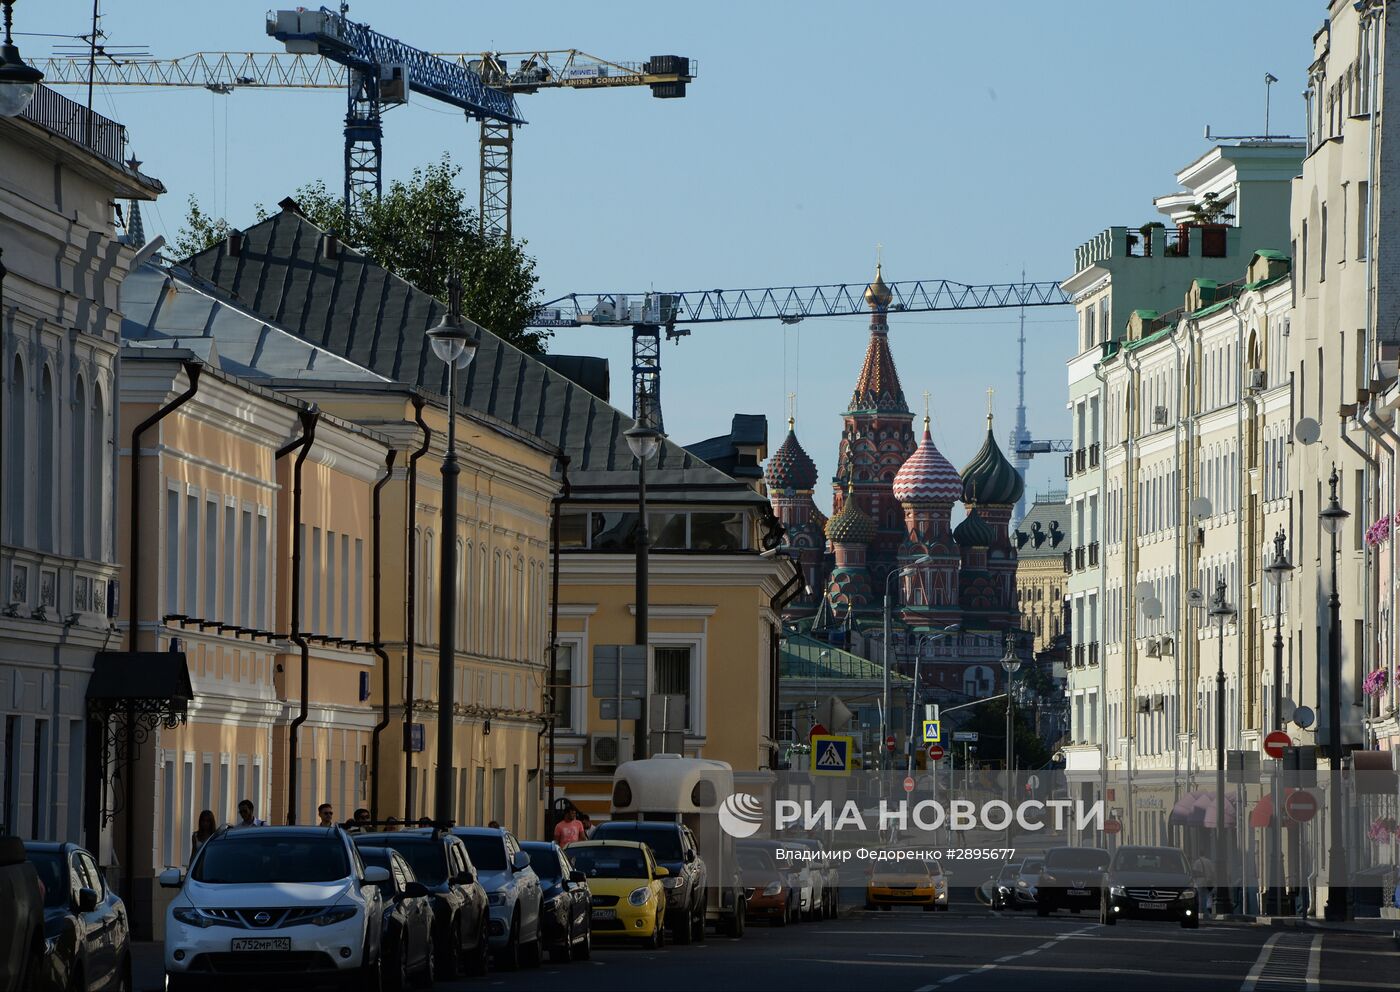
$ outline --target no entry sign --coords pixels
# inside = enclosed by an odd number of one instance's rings
[[[885,738],[885,745],[887,750],[891,752],[895,750],[896,742],[896,738],[892,735],[890,735]]]
[[[1119,833],[1122,828],[1121,822],[1115,819],[1110,819],[1105,822],[1103,829],[1105,834],[1113,835]]]
[[[930,760],[935,761],[941,760],[944,755],[944,750],[942,746],[938,744],[932,744],[927,749],[927,755]]]
[[[903,788],[906,793],[911,793],[914,791],[916,784],[915,779],[911,776],[906,776],[903,782]]]
[[[1299,790],[1288,796],[1284,803],[1286,815],[1295,822],[1302,823],[1308,822],[1316,816],[1319,807],[1317,798],[1310,792]]]
[[[1271,758],[1278,759],[1283,758],[1284,749],[1292,745],[1291,739],[1285,731],[1274,731],[1267,735],[1263,745],[1265,753]]]

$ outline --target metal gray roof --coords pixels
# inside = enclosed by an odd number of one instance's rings
[[[1071,548],[1068,541],[1069,509],[1061,498],[1036,501],[1019,525],[1013,536],[1018,547],[1017,559],[1060,558]]]
[[[383,376],[441,394],[446,392],[446,367],[433,356],[424,333],[446,312],[444,304],[345,245],[329,259],[322,249],[324,232],[293,211],[285,210],[246,230],[241,252],[231,257],[226,240],[185,262],[196,284],[303,341]],[[460,377],[458,402],[507,422],[560,448],[570,457],[569,477],[575,499],[634,499],[637,468],[622,433],[632,425],[632,418],[488,331],[484,333],[474,361]],[[763,497],[668,440],[648,475],[648,489],[657,499],[760,504]]]

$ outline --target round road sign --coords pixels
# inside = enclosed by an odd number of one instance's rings
[[[906,776],[903,782],[903,788],[906,793],[911,793],[914,791],[916,784],[915,779],[911,776]]]
[[[1280,760],[1283,756],[1284,749],[1292,745],[1291,739],[1285,731],[1274,731],[1267,735],[1264,741],[1264,750],[1269,757]]]
[[[941,760],[944,755],[944,750],[942,746],[938,744],[932,744],[927,749],[927,754],[929,759],[935,761]]]
[[[1318,800],[1312,793],[1300,790],[1289,795],[1284,803],[1286,816],[1295,822],[1304,823],[1313,819],[1318,811]]]
[[[1121,822],[1114,819],[1110,819],[1105,822],[1103,829],[1105,834],[1113,835],[1119,833],[1122,828]]]
[[[894,752],[896,745],[896,738],[892,735],[890,735],[885,738],[885,745],[888,751]]]

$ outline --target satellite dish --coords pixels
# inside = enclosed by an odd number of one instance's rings
[[[1307,730],[1312,726],[1315,720],[1315,714],[1311,708],[1304,706],[1297,706],[1293,711],[1292,717],[1293,721],[1300,729]]]
[[[1148,619],[1156,619],[1161,617],[1163,612],[1162,603],[1157,599],[1153,598],[1142,601],[1141,607],[1144,615]]]
[[[1320,427],[1319,422],[1311,418],[1301,418],[1295,426],[1295,438],[1304,445],[1310,445],[1317,442],[1320,437]]]
[[[1136,588],[1138,598],[1146,600],[1152,598],[1153,586],[1152,582],[1143,581],[1139,581]]]
[[[1279,716],[1286,721],[1292,719],[1296,710],[1296,705],[1291,697],[1285,696],[1280,699],[1280,711]]]
[[[1204,605],[1204,594],[1199,588],[1190,588],[1187,593],[1187,598],[1188,604],[1192,607],[1198,608]]]
[[[1205,518],[1211,516],[1212,508],[1210,500],[1203,496],[1198,496],[1190,501],[1189,506],[1189,510],[1193,517],[1197,519]]]

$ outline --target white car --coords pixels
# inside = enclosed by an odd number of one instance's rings
[[[380,888],[391,880],[387,869],[365,866],[349,837],[338,827],[262,827],[219,831],[200,848],[186,878],[178,867],[165,870],[159,877],[161,886],[181,890],[167,909],[164,955],[168,992],[202,988],[219,976],[236,976],[249,988],[334,986],[340,988],[379,989],[383,897]]]
[[[508,970],[539,966],[542,951],[541,924],[542,889],[529,858],[510,831],[491,827],[452,828],[452,834],[463,842],[478,878],[488,897],[490,919],[489,935],[494,965]]]

